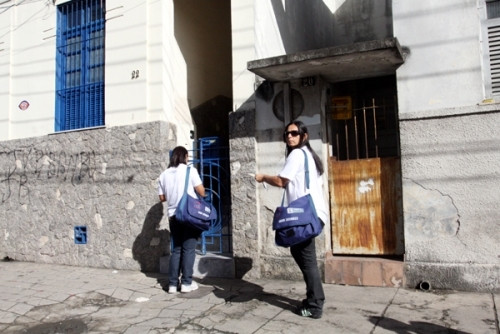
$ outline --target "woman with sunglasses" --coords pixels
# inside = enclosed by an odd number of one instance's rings
[[[300,121],[293,121],[286,126],[283,138],[286,144],[286,162],[279,174],[274,176],[263,174],[256,174],[255,178],[256,182],[264,182],[277,187],[286,188],[286,196],[289,203],[306,194],[304,159],[304,155],[301,151],[302,148],[307,154],[311,173],[309,173],[310,183],[309,192],[313,200],[318,216],[323,223],[328,220],[328,213],[322,187],[323,183],[321,177],[324,171],[321,161],[310,145],[307,127]],[[315,237],[302,243],[290,247],[291,254],[301,271],[306,285],[306,297],[296,311],[298,315],[317,319],[321,318],[325,297],[316,257]],[[314,161],[314,165],[310,162]]]

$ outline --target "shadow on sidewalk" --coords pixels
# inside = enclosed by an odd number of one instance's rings
[[[394,319],[383,317],[379,317],[373,316],[368,319],[377,327],[380,327],[394,332],[400,334],[427,333],[437,333],[460,334],[472,334],[470,333],[456,330],[439,325],[427,322],[417,321],[409,321],[409,324]]]
[[[300,305],[300,301],[295,300],[288,297],[265,291],[262,286],[240,279],[228,279],[204,278],[201,283],[205,285],[209,285],[213,286],[213,292],[216,297],[224,299],[226,303],[244,303],[252,300],[256,300],[293,312]]]
[[[215,277],[218,272],[210,272],[210,267],[203,267],[209,271],[203,273],[204,279],[195,278],[195,281],[202,284],[197,290],[185,294],[181,293],[176,294],[176,298],[193,299],[198,299],[213,293],[217,298],[224,299],[227,304],[236,303],[245,303],[254,300],[260,301],[289,311],[294,312],[301,303],[297,294],[297,299],[292,299],[286,296],[277,294],[270,292],[266,292],[262,286],[245,280],[241,278],[252,268],[252,260],[249,258],[234,258],[235,262],[238,262],[238,272],[235,273],[236,278],[225,278]],[[157,272],[150,271],[145,273],[147,277],[155,278],[166,294],[167,292],[169,283],[168,274],[164,274]]]
[[[301,301],[295,300],[285,296],[265,291],[263,287],[257,284],[247,281],[241,278],[252,268],[252,259],[248,258],[235,258],[235,262],[239,264],[237,267],[236,278],[232,279],[206,277],[201,282],[203,285],[212,285],[214,295],[219,298],[224,299],[226,303],[244,303],[253,300],[257,300],[287,310],[294,312],[297,307],[301,304]]]

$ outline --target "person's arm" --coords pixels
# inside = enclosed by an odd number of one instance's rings
[[[159,195],[159,198],[160,202],[165,202],[166,200],[166,199],[165,195],[161,194],[163,195]]]
[[[289,180],[278,175],[273,176],[264,174],[257,174],[255,175],[255,179],[258,183],[265,182],[273,186],[284,188],[286,187],[289,181]]]
[[[202,197],[205,197],[205,187],[204,187],[201,179],[197,169],[195,168],[191,168],[190,180],[191,184],[199,184],[196,186],[194,186],[194,189],[196,193]]]
[[[205,197],[205,189],[203,185],[204,184],[201,184],[195,187],[194,188],[197,193],[202,197]]]
[[[283,188],[287,187],[288,183],[295,177],[293,176],[297,174],[300,165],[297,163],[301,160],[303,165],[302,152],[298,153],[301,150],[293,150],[286,159],[285,164],[282,170],[277,174],[279,175],[256,174],[254,179],[258,182],[265,182],[273,186]]]

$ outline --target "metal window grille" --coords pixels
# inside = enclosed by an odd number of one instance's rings
[[[500,95],[500,21],[495,24],[488,26],[488,37],[489,59],[490,70],[491,82],[491,93],[494,95]]]
[[[56,91],[56,106],[55,131],[61,131],[85,128],[104,125],[104,57],[105,35],[105,0],[76,0],[58,6],[57,22]]]
[[[339,160],[346,160],[365,159],[381,157],[399,157],[399,131],[397,115],[397,101],[395,96],[393,97],[355,98],[354,101],[355,108],[353,108],[352,115],[349,119],[333,121],[333,137],[334,141],[333,154]]]
[[[487,19],[499,18],[500,16],[500,1],[487,1],[489,0],[486,1]]]

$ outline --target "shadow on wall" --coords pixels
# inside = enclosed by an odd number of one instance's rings
[[[352,0],[346,0],[336,9],[327,6],[323,0],[308,0],[305,6],[306,1],[278,0],[271,0],[271,3],[283,45],[287,54],[303,51],[372,40],[381,39],[393,36],[392,13],[392,1]]]
[[[160,223],[163,217],[163,204],[159,202],[150,208],[145,218],[142,230],[135,240],[132,247],[133,257],[139,264],[142,272],[159,272],[160,266],[160,258],[168,254],[169,254],[170,236],[170,232],[165,229],[160,229]]]

